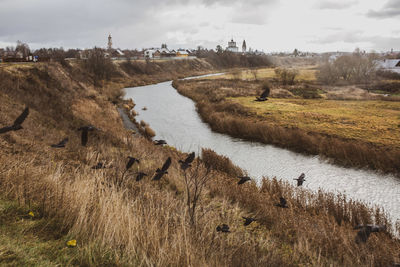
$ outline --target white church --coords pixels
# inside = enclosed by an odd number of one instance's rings
[[[238,47],[237,47],[236,43],[233,39],[233,37],[229,43],[228,41],[228,47],[226,47],[226,51],[235,52],[233,53],[238,53],[240,52]],[[243,41],[242,48],[242,53],[246,53],[247,51],[246,43],[244,39]]]

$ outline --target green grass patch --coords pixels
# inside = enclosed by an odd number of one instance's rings
[[[65,266],[80,265],[77,257],[79,254],[79,248],[67,248],[66,243],[68,236],[59,234],[52,224],[52,222],[47,222],[46,218],[40,218],[39,214],[34,210],[19,206],[16,202],[0,199],[0,266]],[[32,218],[28,213],[31,211],[36,215]]]

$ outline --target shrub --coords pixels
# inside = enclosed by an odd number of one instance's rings
[[[211,149],[202,149],[202,159],[206,167],[215,170],[220,171],[226,173],[231,176],[235,177],[237,176],[244,175],[242,171],[239,167],[234,165],[228,157],[217,154],[216,152]]]
[[[295,79],[299,72],[297,71],[299,70],[291,69],[279,68],[275,68],[275,74],[278,80],[284,85],[293,85],[295,81]]]

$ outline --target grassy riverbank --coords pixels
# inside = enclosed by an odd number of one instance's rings
[[[197,160],[186,174],[181,171],[177,162],[187,156],[172,148],[155,146],[146,138],[135,136],[124,129],[117,108],[122,87],[172,78],[176,73],[130,75],[118,66],[108,81],[102,81],[103,87],[93,87],[90,73],[77,64],[67,65],[53,63],[20,67],[0,67],[0,122],[3,127],[14,120],[27,104],[30,108],[30,113],[21,130],[0,135],[0,183],[1,237],[8,245],[0,245],[0,264],[19,265],[142,266],[305,266],[349,266],[362,265],[387,266],[399,261],[400,242],[392,237],[399,228],[389,223],[382,210],[373,209],[361,203],[350,201],[344,197],[322,192],[311,193],[280,181],[265,179],[259,188],[253,181],[240,186],[233,175],[241,172],[228,161],[209,151],[205,151],[203,157],[206,164]],[[194,223],[189,215],[185,177],[205,176],[209,178],[198,199]],[[352,229],[355,224],[372,222],[388,224],[388,232],[372,234],[367,243],[359,245],[354,242],[356,232]],[[75,129],[89,123],[101,129],[90,133],[87,147],[80,146],[80,133]],[[160,182],[150,181],[155,169],[160,167],[168,156],[172,158],[172,165]],[[128,155],[137,157],[142,160],[123,175]],[[49,146],[69,136],[67,148],[55,149]],[[288,200],[289,209],[282,209],[274,206],[282,195]],[[253,216],[259,220],[247,227],[243,226],[242,216]],[[231,232],[225,234],[214,230],[220,224],[229,224]],[[135,182],[137,170],[150,174],[143,181]],[[65,241],[76,238],[78,246],[67,249]],[[99,162],[104,162],[108,168],[97,170],[91,169]],[[195,68],[186,75],[199,74],[203,69]],[[38,215],[37,219],[27,218],[29,210]]]
[[[180,93],[193,99],[197,104],[198,110],[203,120],[210,124],[213,130],[241,138],[273,144],[300,152],[325,156],[332,159],[337,163],[345,166],[364,167],[395,173],[400,171],[400,155],[399,130],[400,102],[378,101],[350,101],[328,100],[323,98],[311,99],[305,99],[294,95],[299,89],[290,90],[273,89],[271,95],[276,97],[264,102],[257,102],[253,101],[256,95],[260,94],[261,82],[220,79],[211,81],[205,80],[175,81],[174,85]],[[282,99],[282,94],[288,98]]]

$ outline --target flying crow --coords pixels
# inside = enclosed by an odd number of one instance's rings
[[[297,186],[302,186],[304,181],[306,181],[305,179],[305,175],[303,172],[297,179],[293,179],[293,180],[297,180]]]
[[[163,175],[168,174],[167,169],[168,171],[168,169],[171,164],[171,159],[169,156],[168,158],[163,165],[161,169],[158,168],[156,171],[156,173],[154,177],[153,176],[153,180],[159,180],[161,179]]]
[[[139,172],[136,177],[136,181],[139,181],[145,177],[143,176],[147,176],[147,174],[142,172]]]
[[[251,178],[247,176],[238,176],[239,179],[240,177],[240,181],[238,181],[238,185],[244,184],[246,182],[251,180]]]
[[[66,145],[69,139],[67,138],[64,139],[58,143],[56,144],[52,144],[51,147],[56,148],[64,148]]]
[[[29,109],[27,106],[22,113],[16,119],[13,124],[13,125],[0,128],[0,134],[3,133],[5,133],[9,131],[16,131],[22,129],[23,129],[22,124],[29,114]]]
[[[216,229],[217,232],[230,233],[230,230],[228,225],[224,224],[221,225],[223,226],[217,226]]]
[[[191,167],[191,163],[192,163],[195,157],[195,152],[191,152],[193,153],[190,153],[188,157],[184,160],[186,161],[179,160],[180,165],[181,163],[181,168],[182,170],[186,170],[187,168]]]
[[[86,146],[86,145],[88,141],[88,132],[91,131],[98,130],[98,129],[91,125],[87,125],[89,126],[83,126],[79,128],[78,127],[78,131],[82,131],[81,136],[81,142],[82,146]]]
[[[386,226],[384,225],[378,225],[369,224],[365,225],[359,225],[353,228],[356,230],[360,230],[357,233],[355,240],[355,241],[357,244],[362,243],[366,243],[369,237],[372,232],[378,232],[386,230]]]
[[[285,198],[281,197],[280,198],[280,203],[275,204],[275,206],[283,208],[288,208],[287,202]]]
[[[244,226],[248,226],[249,225],[253,222],[257,220],[256,219],[251,217],[241,217],[245,220],[244,225]]]
[[[154,143],[156,145],[162,145],[160,146],[165,145],[168,143],[164,140],[155,140]]]

